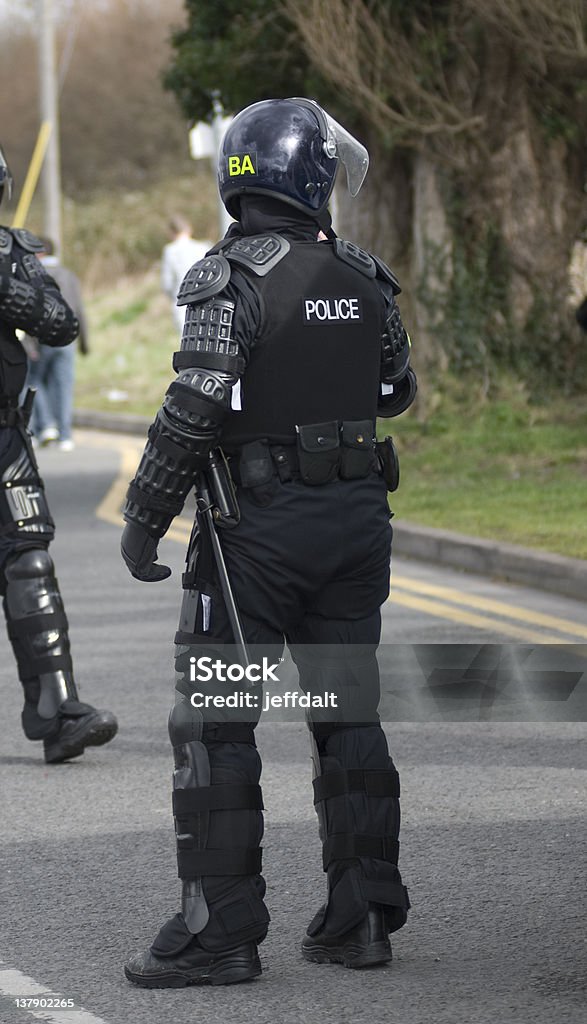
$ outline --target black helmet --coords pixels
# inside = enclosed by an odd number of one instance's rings
[[[1,146],[0,147],[0,202],[1,204],[5,188],[6,186],[9,200],[11,196],[13,180]]]
[[[218,170],[220,197],[231,216],[238,217],[238,197],[244,194],[268,194],[289,204],[317,218],[326,207],[332,191],[340,161],[346,168],[349,191],[353,197],[358,193],[367,171],[369,160],[367,150],[312,99],[295,98],[267,100],[253,104],[237,114],[227,129],[220,148]]]

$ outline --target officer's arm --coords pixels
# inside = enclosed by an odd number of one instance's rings
[[[198,471],[208,466],[209,453],[218,443],[225,417],[230,409],[232,388],[242,375],[260,316],[254,293],[241,274],[232,271],[228,262],[223,256],[212,256],[194,265],[183,280],[177,303],[187,307],[180,351],[175,353],[173,364],[178,376],[170,385],[154,422],[135,477],[129,486],[123,515],[127,524],[122,537],[122,554],[132,574],[145,581],[157,581],[169,575],[167,567],[155,565],[158,541],[166,532],[173,518],[180,513]]]
[[[54,281],[47,273],[35,254],[42,249],[42,245],[36,237],[21,229],[0,229],[0,244],[4,257],[0,274],[0,314],[3,321],[11,326],[37,338],[43,344],[60,347],[71,343],[78,334],[78,321]]]
[[[382,336],[382,343],[379,396],[377,414],[380,418],[392,418],[404,412],[414,401],[417,390],[417,378],[409,364],[411,344],[409,336],[403,325],[396,297],[400,290],[397,280],[390,270],[377,259],[377,282],[383,298],[385,310],[384,314],[385,324]]]

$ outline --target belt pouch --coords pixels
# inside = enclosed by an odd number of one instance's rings
[[[342,479],[349,480],[366,478],[375,466],[373,435],[373,423],[370,419],[362,421],[343,421],[341,433],[342,441],[340,475]]]
[[[244,445],[242,449],[239,464],[239,473],[241,486],[246,489],[255,504],[264,507],[270,505],[274,496],[277,480],[267,439],[261,439]]]
[[[300,474],[304,483],[308,485],[321,485],[332,481],[337,478],[340,459],[339,432],[337,420],[325,423],[297,426],[297,445]]]

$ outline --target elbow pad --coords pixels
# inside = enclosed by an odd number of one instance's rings
[[[68,305],[60,298],[60,293],[38,288],[29,283],[4,274],[0,274],[0,316],[4,322],[33,336],[38,338],[40,342],[54,346],[64,346],[73,341],[78,334],[78,322]]]
[[[392,418],[399,415],[408,409],[415,399],[417,391],[417,380],[416,375],[412,369],[408,368],[402,380],[392,384],[380,383],[380,392],[377,409],[377,416],[381,418]]]
[[[126,521],[138,523],[154,536],[163,536],[174,517],[180,514],[198,471],[207,466],[209,453],[218,440],[223,419],[230,406],[230,396],[233,379],[226,374],[192,368],[181,373],[168,389],[164,402],[149,432],[149,438],[135,477],[129,487],[123,515]]]

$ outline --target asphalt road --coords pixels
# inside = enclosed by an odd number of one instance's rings
[[[179,907],[170,801],[171,754],[165,725],[173,691],[172,652],[187,524],[177,524],[161,550],[175,574],[161,586],[142,585],[131,579],[118,556],[117,504],[138,449],[134,441],[81,433],[75,453],[42,452],[40,460],[59,534],[52,549],[70,620],[76,670],[83,699],[117,712],[121,731],[113,743],[69,764],[50,768],[19,730],[20,696],[8,643],[4,641],[0,675],[4,727],[0,752],[0,1022],[10,1024],[39,1020],[62,1024],[245,1024],[296,1024],[307,1021],[415,1024],[547,1024],[585,1020],[585,705],[582,671],[587,619],[584,607],[570,600],[406,562],[394,566],[394,586],[385,611],[382,668],[395,721],[385,726],[402,779],[402,868],[413,902],[409,925],[393,937],[394,964],[364,972],[307,964],[298,953],[299,939],[324,894],[316,823],[311,800],[309,747],[301,721],[265,722],[258,727],[267,813],[264,861],[273,926],[261,952],[265,974],[254,983],[226,988],[144,991],[127,984],[121,966],[129,953],[149,943],[161,922]],[[516,651],[523,668],[515,688],[506,677]],[[47,1009],[56,996],[74,1001],[74,1009]],[[450,682],[466,679],[467,693],[457,700]],[[40,1001],[23,1008],[16,999]]]

